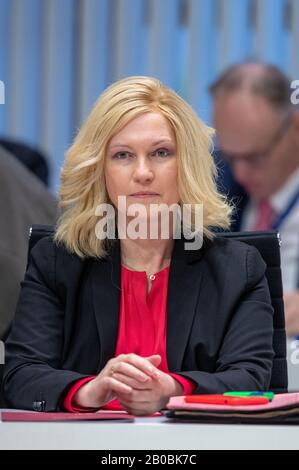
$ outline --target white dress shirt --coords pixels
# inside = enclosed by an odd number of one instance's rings
[[[296,204],[278,229],[281,237],[281,261],[282,277],[284,292],[292,292],[298,287],[299,271],[299,199]],[[289,178],[281,189],[271,196],[269,200],[273,208],[278,216],[286,208],[292,198],[299,189],[299,167]],[[244,211],[242,218],[241,230],[250,230],[254,224],[257,216],[257,202],[251,198]]]

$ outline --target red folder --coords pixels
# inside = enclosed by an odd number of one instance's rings
[[[279,411],[285,409],[299,409],[299,392],[293,393],[275,394],[273,400],[264,404],[247,405],[249,404],[241,405],[241,403],[237,406],[234,404],[229,406],[228,404],[223,403],[221,404],[213,402],[213,397],[219,395],[209,395],[210,399],[209,403],[200,402],[196,403],[196,395],[193,395],[194,401],[189,403],[184,396],[171,397],[167,405],[167,409],[172,410],[183,410],[211,412],[237,412],[239,411],[247,413],[252,412],[258,412]],[[226,395],[224,398],[228,398]]]
[[[167,405],[168,411],[165,411],[165,415],[169,418],[177,420],[191,420],[195,422],[223,423],[282,424],[299,424],[299,392],[294,393],[276,394],[271,402],[265,404],[245,405],[210,403],[191,403],[186,401],[184,396],[172,397]]]
[[[128,422],[134,421],[134,416],[129,414],[125,412],[111,411],[103,411],[92,413],[78,413],[56,412],[34,412],[12,411],[3,411],[0,415],[1,421],[10,422],[39,422],[78,421],[101,420],[120,420]]]

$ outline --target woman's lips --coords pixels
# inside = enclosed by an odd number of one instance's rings
[[[131,197],[140,198],[150,198],[158,196],[158,194],[156,193],[135,193],[130,195]]]

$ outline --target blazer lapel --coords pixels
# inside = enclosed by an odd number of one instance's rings
[[[120,255],[119,242],[117,239],[110,256],[102,260],[93,260],[92,283],[92,292],[94,309],[98,332],[100,340],[101,353],[98,370],[102,369],[110,358],[114,356],[116,347],[118,328],[121,286],[120,277]]]
[[[190,251],[184,250],[184,239],[175,241],[170,267],[167,303],[167,358],[170,371],[180,371],[194,316],[199,299],[202,276],[202,269],[197,262],[202,256],[202,250]],[[94,260],[92,271],[92,292],[94,309],[101,348],[101,354],[98,371],[102,369],[110,358],[114,356],[116,347],[118,329],[121,285],[120,264],[120,245],[117,239],[110,256],[102,260]]]
[[[167,311],[167,359],[170,372],[180,371],[182,364],[197,305],[199,300],[200,290],[202,279],[202,268],[198,262],[202,255],[202,250],[190,251],[184,250],[184,239],[180,240],[176,240],[173,253],[170,267],[168,288]]]

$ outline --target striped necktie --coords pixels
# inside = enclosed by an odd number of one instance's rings
[[[275,212],[268,199],[261,199],[258,204],[257,208],[256,219],[254,224],[252,228],[252,230],[256,231],[263,230],[267,230],[271,229],[273,222],[275,214]]]

